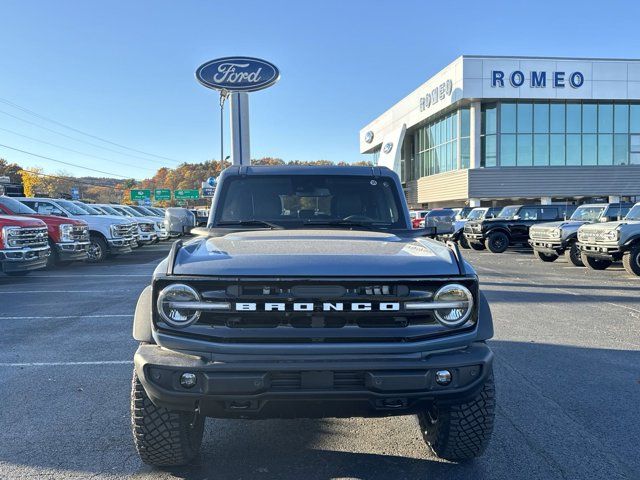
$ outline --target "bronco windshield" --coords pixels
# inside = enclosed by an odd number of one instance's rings
[[[467,220],[476,220],[483,219],[487,211],[486,209],[475,209],[471,211],[467,217]]]
[[[601,217],[606,207],[605,206],[591,207],[581,206],[574,212],[570,218],[570,220],[580,221],[595,222]]]
[[[264,222],[286,228],[297,228],[311,224],[315,227],[348,225],[356,225],[383,228],[406,229],[403,206],[398,194],[395,182],[391,178],[348,175],[257,175],[245,177],[232,177],[225,181],[217,205],[213,226],[226,226]]]
[[[628,213],[625,218],[625,220],[640,220],[640,204],[636,204]]]
[[[520,206],[512,206],[510,207],[504,207],[500,212],[497,217],[497,218],[506,219],[510,219],[514,217],[516,215],[520,208]]]

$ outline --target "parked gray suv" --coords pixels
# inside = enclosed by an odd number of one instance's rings
[[[623,220],[611,222],[586,225],[581,226],[578,231],[578,246],[584,263],[593,269],[600,270],[606,269],[615,261],[621,260],[626,271],[632,275],[640,276],[640,202],[634,205]]]
[[[493,336],[491,311],[480,289],[475,271],[461,256],[455,244],[435,242],[436,226],[413,230],[399,178],[390,169],[375,167],[285,167],[230,167],[220,174],[207,227],[194,230],[198,237],[186,242],[176,241],[168,257],[155,270],[151,284],[141,294],[135,312],[133,335],[140,344],[134,358],[131,414],[135,444],[143,462],[156,465],[188,464],[199,452],[205,417],[234,418],[387,416],[417,414],[423,439],[439,457],[462,461],[482,454],[492,433],[495,407],[492,353],[485,341]],[[437,225],[438,233],[445,234],[444,226]]]
[[[590,223],[620,220],[627,214],[633,205],[629,203],[600,203],[598,204],[586,204],[578,207],[569,220],[544,223],[532,226],[529,231],[529,243],[540,260],[547,262],[552,262],[565,253],[567,258],[573,265],[583,267],[584,265],[577,243],[578,229],[583,225]]]

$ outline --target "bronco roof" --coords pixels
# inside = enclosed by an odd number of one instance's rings
[[[324,166],[293,165],[271,166],[265,166],[254,165],[250,166],[231,166],[227,168],[221,173],[220,177],[238,175],[337,175],[370,176],[395,175],[392,171],[386,167],[368,166]]]

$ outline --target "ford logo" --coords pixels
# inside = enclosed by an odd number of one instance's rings
[[[365,134],[364,140],[366,143],[370,143],[372,142],[374,138],[374,134],[373,131],[367,131]]]
[[[391,151],[393,147],[393,143],[391,142],[389,142],[384,145],[383,150],[384,153],[387,154]]]
[[[203,85],[211,89],[244,92],[256,91],[269,87],[278,81],[280,74],[278,68],[271,63],[261,59],[250,57],[226,57],[210,61],[198,67],[195,74],[198,81]]]

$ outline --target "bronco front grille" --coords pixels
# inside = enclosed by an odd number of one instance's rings
[[[553,235],[553,228],[548,228],[532,227],[530,230],[530,238],[535,239],[558,239],[558,237]]]
[[[438,288],[447,283],[459,283],[465,285],[477,297],[477,284],[474,277],[453,279],[363,280],[292,280],[262,281],[250,279],[235,279],[212,281],[157,280],[154,284],[154,306],[159,292],[169,283],[185,283],[197,290],[203,301],[233,306],[225,311],[202,310],[198,321],[187,328],[176,330],[163,323],[156,311],[154,319],[159,329],[181,334],[202,337],[218,342],[237,343],[279,343],[408,342],[453,332],[437,321],[433,310],[423,309],[414,310],[404,305],[419,302],[431,302]],[[477,301],[473,313],[463,328],[472,327],[477,318]]]
[[[48,245],[48,233],[46,227],[23,227],[15,229],[7,230],[7,236],[6,240],[8,248],[34,248],[43,247]]]

